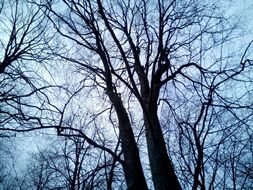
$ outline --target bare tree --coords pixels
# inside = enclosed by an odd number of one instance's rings
[[[56,33],[61,47],[65,48],[62,52],[52,50],[52,55],[58,57],[61,62],[73,64],[77,72],[70,79],[80,81],[76,88],[68,88],[67,101],[58,106],[52,106],[50,96],[43,96],[40,100],[46,100],[45,110],[50,111],[44,113],[40,107],[36,106],[40,114],[35,117],[21,117],[20,120],[26,121],[34,118],[42,128],[56,128],[59,136],[78,137],[83,139],[92,146],[101,150],[111,156],[114,163],[121,163],[128,189],[148,189],[147,181],[143,171],[143,159],[139,156],[142,149],[139,139],[143,136],[143,125],[145,133],[147,152],[153,185],[156,190],[169,189],[207,189],[249,187],[248,181],[237,175],[252,177],[246,160],[251,158],[251,148],[246,148],[246,144],[252,143],[252,130],[250,129],[252,117],[251,87],[252,79],[250,72],[252,64],[249,54],[252,42],[242,50],[235,44],[241,34],[239,30],[240,19],[236,21],[227,17],[219,3],[194,0],[156,0],[119,0],[115,1],[87,0],[37,1],[32,1],[47,17],[53,26],[50,31]],[[91,116],[91,120],[84,125],[87,128],[80,128],[66,121],[66,116],[71,115],[69,110],[70,106],[81,107],[80,102],[86,106],[83,112],[77,109],[79,116],[90,109],[94,112],[99,111]],[[96,96],[100,101],[97,107],[88,104],[84,101],[91,100],[85,95]],[[105,171],[107,178],[106,182],[108,189],[112,189],[112,181]],[[14,129],[14,131],[23,131],[36,130],[36,127],[27,129]],[[102,132],[96,128],[98,121],[102,127],[98,127]],[[105,140],[109,135],[112,143]],[[71,177],[72,183],[72,189],[76,184]],[[119,141],[122,148],[117,149]],[[91,123],[95,129],[89,128]],[[114,131],[112,135],[108,128]],[[41,118],[46,122],[40,123]],[[99,120],[101,115],[104,120]],[[85,96],[83,100],[80,96]],[[237,92],[240,87],[241,91]]]
[[[12,165],[13,156],[16,150],[13,146],[6,147],[14,141],[15,134],[9,131],[21,128],[26,129],[32,126],[40,127],[40,124],[43,120],[42,113],[53,113],[53,110],[48,110],[50,103],[47,99],[47,95],[50,94],[49,87],[54,85],[46,83],[45,76],[50,74],[48,65],[45,60],[51,59],[49,53],[51,49],[56,49],[55,45],[49,44],[54,36],[54,34],[48,32],[48,23],[46,17],[43,12],[33,5],[24,0],[1,0],[0,4],[0,88],[0,136],[1,146],[0,151],[1,159],[1,173],[4,177],[1,183],[3,189],[17,189],[21,186],[21,182],[17,181],[17,176],[15,173],[15,166]],[[44,119],[48,116],[44,115]],[[11,154],[7,153],[9,150]]]
[[[37,119],[43,121],[41,114],[47,109],[43,105],[47,104],[50,108],[51,101],[49,103],[46,96],[50,93],[47,89],[51,86],[55,86],[55,84],[48,84],[44,78],[50,76],[49,68],[49,64],[46,63],[46,60],[51,59],[50,54],[51,49],[56,49],[57,44],[53,45],[49,43],[54,36],[54,34],[48,32],[48,23],[46,17],[42,11],[27,1],[11,0],[1,0],[0,19],[1,24],[0,31],[1,35],[0,40],[0,88],[0,112],[1,116],[0,119],[1,129],[12,128],[17,128],[20,124],[25,125],[29,123],[38,123]]]
[[[105,152],[98,149],[99,150],[94,149],[80,137],[59,137],[53,141],[49,148],[44,148],[37,153],[35,153],[31,160],[31,164],[29,165],[24,177],[25,179],[26,188],[33,189],[69,189],[74,190],[91,189],[104,189],[106,186],[109,190],[111,185],[107,179],[111,176],[106,173],[106,169],[112,168],[116,167],[115,162],[109,160],[109,156],[104,156]],[[121,189],[119,185],[117,189]]]
[[[87,1],[87,2],[67,0],[58,3],[65,8],[63,12],[53,7],[57,6],[49,2],[42,5],[49,12],[49,16],[57,31],[70,43],[76,45],[68,50],[68,54],[58,55],[64,60],[76,63],[79,68],[93,76],[93,80],[105,91],[115,109],[118,118],[121,143],[125,162],[125,176],[129,189],[134,188],[145,189],[146,185],[141,167],[136,143],[133,132],[133,127],[129,121],[129,114],[126,108],[123,96],[129,94],[137,100],[143,113],[150,167],[155,189],[181,189],[178,178],[175,173],[172,161],[167,151],[158,113],[158,105],[161,92],[168,93],[167,88],[171,87],[180,91],[177,86],[183,84],[185,80],[190,81],[193,89],[198,85],[202,88],[202,107],[196,121],[192,126],[197,155],[194,173],[193,190],[199,186],[199,178],[204,157],[203,150],[196,128],[203,119],[207,117],[209,108],[213,101],[213,95],[217,92],[214,90],[227,81],[241,74],[252,62],[244,58],[234,66],[230,67],[223,63],[230,58],[222,55],[220,62],[212,58],[209,52],[217,50],[228,41],[236,37],[233,32],[237,29],[237,23],[232,23],[219,13],[218,4],[195,1],[116,1]],[[171,98],[175,98],[176,95],[165,95]],[[199,80],[195,80],[195,76],[200,76]],[[210,58],[209,64],[204,62]]]

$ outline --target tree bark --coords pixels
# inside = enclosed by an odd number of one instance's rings
[[[148,101],[144,102],[146,108],[144,112],[144,122],[145,126],[146,136],[150,166],[152,175],[153,183],[156,190],[181,190],[180,184],[176,175],[171,161],[168,155],[166,147],[158,116],[157,111],[158,107],[157,106],[157,102],[159,95],[159,91],[160,87],[158,86],[153,88],[148,95],[143,98]]]
[[[129,118],[123,103],[116,93],[112,92],[107,92],[109,97],[115,108],[117,115],[119,123],[119,129],[121,144],[122,149],[124,157],[124,163],[123,168],[128,190],[148,190],[145,178],[143,172],[139,155],[139,151],[137,145],[135,141],[134,134],[132,130]]]

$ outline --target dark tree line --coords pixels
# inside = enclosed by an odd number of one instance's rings
[[[24,177],[24,184],[36,189],[147,189],[151,187],[157,190],[168,189],[252,189],[252,73],[252,40],[242,43],[241,19],[225,14],[223,3],[191,0],[136,0],[89,0],[31,1],[2,1],[0,12],[8,21],[2,19],[5,35],[1,41],[2,50],[0,66],[0,112],[1,136],[9,136],[17,132],[34,131],[40,129],[45,133],[53,133],[58,135],[60,150],[56,150],[53,145],[45,151],[41,151],[35,156],[34,163],[28,170],[28,178]],[[9,14],[4,14],[4,10],[11,10]]]

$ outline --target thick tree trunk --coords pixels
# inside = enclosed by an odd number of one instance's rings
[[[159,120],[157,112],[158,107],[157,106],[157,102],[159,95],[159,88],[154,88],[152,94],[150,94],[143,99],[148,100],[145,103],[146,108],[144,112],[144,119],[146,134],[147,145],[148,149],[148,153],[153,182],[154,186],[156,190],[181,190],[180,184],[176,175],[171,161],[169,158],[164,139]]]
[[[108,94],[115,108],[118,117],[119,123],[119,129],[121,144],[122,149],[124,157],[124,163],[123,167],[128,190],[148,190],[145,178],[143,172],[140,160],[138,147],[135,141],[134,134],[132,130],[129,118],[125,108],[120,98],[115,93],[111,93],[109,92]]]
[[[149,113],[149,116],[146,116],[145,120],[146,132],[146,136],[148,149],[148,153],[150,164],[153,182],[154,186],[156,190],[180,190],[181,188],[171,162],[168,156],[165,143],[160,126],[156,113]],[[147,118],[147,117],[149,117],[149,122]]]

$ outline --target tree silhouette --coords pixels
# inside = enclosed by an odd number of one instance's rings
[[[50,33],[57,33],[57,43],[62,49],[50,48],[50,54],[56,62],[69,66],[65,77],[70,77],[67,85],[61,88],[65,90],[65,100],[53,105],[51,95],[44,95],[42,100],[46,99],[46,104],[39,108],[42,118],[36,115],[35,120],[42,129],[56,128],[58,136],[83,138],[87,143],[112,157],[116,165],[120,164],[124,174],[127,189],[147,189],[151,182],[156,190],[169,189],[195,189],[249,188],[252,177],[249,161],[252,157],[252,131],[251,127],[252,113],[252,74],[251,76],[252,60],[249,54],[252,50],[252,41],[243,47],[239,43],[241,33],[240,28],[240,21],[229,17],[219,2],[212,2],[193,0],[159,0],[155,1],[151,0],[88,0],[34,1],[30,2],[37,7],[50,22]],[[30,126],[26,129],[10,127],[5,130],[22,131],[37,130],[36,126]],[[86,118],[80,127],[77,123],[81,117]],[[20,121],[34,119],[34,117],[21,117]],[[143,166],[148,158],[148,170]],[[141,157],[147,148],[147,157]],[[150,170],[152,182],[148,180]],[[146,143],[142,140],[145,133]],[[18,100],[16,105],[23,105]],[[47,112],[43,112],[44,107]]]

